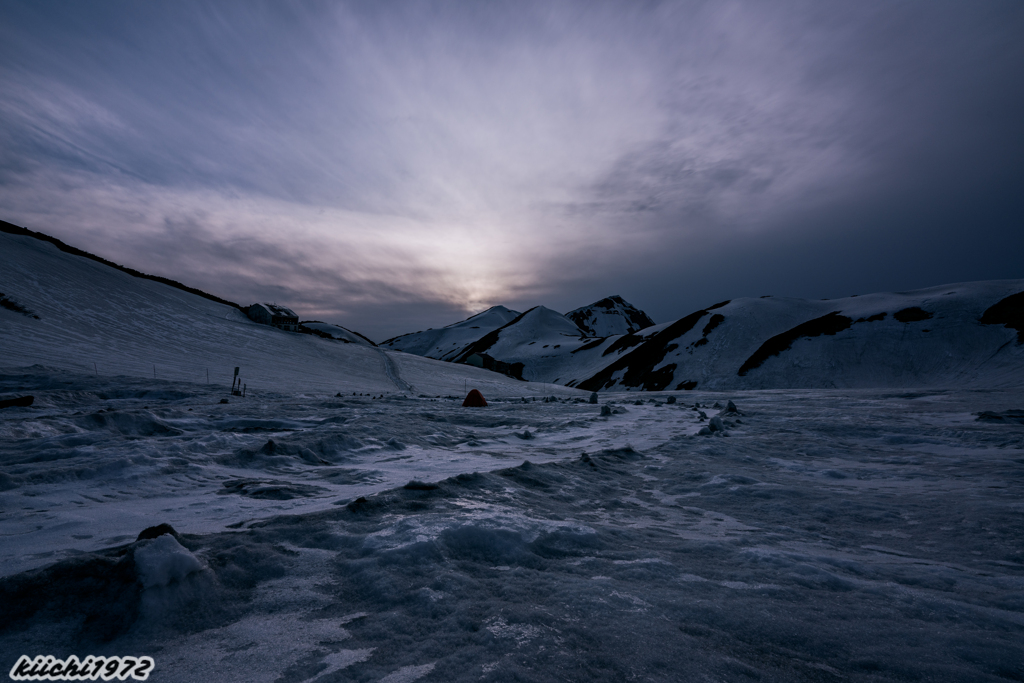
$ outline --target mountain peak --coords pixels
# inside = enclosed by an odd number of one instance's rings
[[[612,295],[587,306],[576,309],[564,314],[589,336],[604,337],[635,332],[655,324],[649,316],[626,301],[620,295]]]

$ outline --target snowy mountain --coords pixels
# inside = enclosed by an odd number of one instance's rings
[[[615,295],[603,299],[590,305],[576,309],[564,315],[570,319],[587,335],[593,337],[605,337],[636,332],[656,324],[647,314],[623,300],[620,296]]]
[[[470,362],[473,355],[490,357],[512,366],[512,376],[531,381],[539,381],[540,376],[557,377],[559,368],[563,367],[566,351],[579,345],[585,338],[585,333],[568,318],[549,308],[538,306],[528,310],[504,326],[495,330],[467,347],[452,360],[463,363]],[[552,383],[559,383],[556,378]]]
[[[22,235],[0,230],[0,292],[9,304],[0,309],[0,364],[10,367],[42,365],[105,376],[120,375],[167,380],[230,385],[235,366],[248,389],[336,392],[462,394],[470,383],[487,396],[565,395],[566,387],[530,386],[484,370],[377,348],[337,325],[322,328],[333,336],[352,334],[348,343],[311,334],[288,332],[250,321],[236,305],[172,282],[119,267],[44,236],[21,229]]]
[[[992,387],[1024,384],[1024,346],[1021,333],[1024,307],[1024,279],[953,284],[902,293],[883,293],[833,300],[814,301],[776,298],[738,299],[698,311],[680,320],[619,338],[616,343],[633,347],[593,375],[571,384],[589,390],[617,387],[659,390],[668,388],[749,389],[778,388],[955,386]]]
[[[443,360],[450,360],[461,355],[465,348],[489,333],[507,324],[518,317],[520,313],[499,305],[461,321],[442,328],[406,334],[382,342],[379,346],[418,355]]]
[[[820,301],[766,297],[722,302],[669,323],[651,326],[636,332],[594,339],[550,311],[514,321],[468,347],[455,360],[463,363],[475,352],[516,369],[514,374],[528,380],[559,383],[587,390],[746,389],[787,388],[953,386],[1014,386],[1024,383],[1024,293],[1024,279],[953,284],[902,293],[883,293]]]

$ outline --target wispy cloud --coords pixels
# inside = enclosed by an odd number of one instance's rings
[[[1009,228],[1024,212],[1007,179],[1020,176],[1024,146],[1020,126],[1023,11],[1012,1],[971,8],[923,3],[822,6],[816,3],[669,2],[657,3],[246,3],[179,5],[116,3],[95,6],[4,3],[0,8],[0,209],[5,217],[145,270],[166,274],[234,299],[278,297],[311,317],[329,318],[380,337],[422,326],[435,326],[495,303],[573,308],[617,289],[664,319],[721,296],[708,281],[712,261],[737,289],[776,285],[807,296],[837,284],[821,274],[795,281],[794,244],[818,245],[820,259],[842,265],[836,249],[883,224],[912,240],[932,203],[995,206],[983,231],[1021,243]],[[964,277],[1006,276],[1011,262],[962,248],[959,267],[906,264],[902,287]],[[946,244],[971,244],[970,232],[948,224]],[[749,268],[755,244],[779,269]],[[900,279],[868,264],[879,289]],[[849,277],[842,286],[873,287],[870,277]],[[890,222],[897,194],[907,216]]]

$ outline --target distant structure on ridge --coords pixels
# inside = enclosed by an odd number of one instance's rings
[[[295,332],[299,331],[299,322],[298,317],[293,311],[286,307],[269,303],[254,303],[247,308],[246,312],[249,318],[258,323],[273,326],[283,330]]]

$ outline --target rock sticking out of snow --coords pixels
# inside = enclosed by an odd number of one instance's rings
[[[169,524],[165,523],[161,523],[161,524],[144,529],[138,536],[136,541],[154,539],[165,534],[169,534],[177,538],[178,534],[174,528]]]
[[[601,408],[601,416],[608,416],[612,415],[612,410],[610,406],[606,405],[602,405]]]
[[[589,399],[590,404],[597,404],[598,402],[598,395],[596,392],[592,392]]]
[[[28,395],[29,396],[24,396],[0,400],[0,409],[11,407],[28,407],[32,405],[34,401],[34,396]]]
[[[977,420],[985,422],[1014,423],[1024,424],[1024,410],[1009,410],[1001,412],[987,411],[979,413]]]

